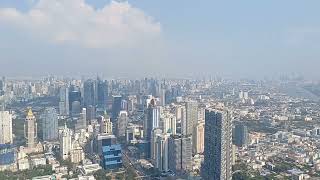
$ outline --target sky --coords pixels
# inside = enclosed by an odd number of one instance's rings
[[[251,0],[233,1],[204,0],[198,1],[174,0],[149,1],[135,0],[121,1],[99,0],[0,0],[0,74],[10,76],[39,76],[51,74],[66,75],[101,75],[105,77],[137,77],[150,76],[173,77],[186,77],[216,75],[236,78],[241,77],[251,78],[276,76],[295,73],[306,77],[320,79],[320,53],[320,1],[316,0],[303,1],[299,0],[281,0],[255,1]]]

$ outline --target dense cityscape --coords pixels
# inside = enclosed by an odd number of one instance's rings
[[[299,180],[320,180],[320,10],[320,0],[297,1],[287,0],[249,1],[226,1],[204,0],[199,1],[153,0],[0,0],[0,180]]]
[[[3,77],[0,81],[0,100],[1,104],[0,119],[0,179],[32,179],[36,180],[59,179],[91,180],[98,179],[206,179],[222,180],[237,179],[290,179],[299,180],[320,178],[320,141],[319,108],[320,86],[319,82],[309,81],[297,76],[290,76],[277,79],[253,80],[234,80],[214,77],[193,79],[163,79],[159,78],[129,79],[118,79],[86,78],[78,79],[49,76],[44,78],[23,80]]]

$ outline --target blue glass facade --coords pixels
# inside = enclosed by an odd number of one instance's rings
[[[12,145],[6,144],[0,144],[0,165],[7,165],[11,164],[15,162],[15,154],[14,149],[10,146]]]
[[[119,144],[112,144],[114,145],[104,146],[102,147],[103,165],[105,169],[112,169],[121,168],[122,166],[122,162],[121,145]]]
[[[145,141],[141,141],[143,142],[140,142],[136,145],[139,150],[140,156],[140,158],[149,158],[150,156],[150,150],[151,152],[150,147],[150,142]]]

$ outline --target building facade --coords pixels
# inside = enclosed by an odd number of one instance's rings
[[[31,108],[29,108],[27,112],[27,116],[26,116],[24,128],[25,132],[26,144],[28,148],[34,148],[37,143],[37,126],[36,119],[33,113]]]
[[[249,140],[249,136],[247,126],[246,126],[242,124],[238,124],[235,126],[234,133],[234,144],[240,147],[245,146],[248,144]]]
[[[232,123],[231,116],[230,112],[224,109],[220,110],[210,109],[205,110],[205,132],[204,161],[202,167],[201,173],[203,178],[207,180],[232,180]]]
[[[12,130],[12,114],[8,111],[0,111],[0,144],[11,144],[13,143]]]
[[[44,113],[43,117],[42,128],[43,133],[43,137],[42,137],[44,141],[50,141],[57,140],[58,138],[58,116],[56,110],[57,109],[51,108],[47,108]]]
[[[191,137],[185,137],[177,135],[173,135],[169,138],[168,142],[169,160],[169,169],[176,173],[181,173],[191,169],[192,167],[192,146]]]
[[[59,139],[60,141],[60,155],[63,160],[65,160],[69,158],[70,156],[70,152],[72,148],[72,133],[71,129],[67,128],[66,124],[65,127],[61,130]]]

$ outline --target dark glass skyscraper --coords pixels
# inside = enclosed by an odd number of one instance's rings
[[[232,125],[230,112],[226,110],[221,110],[209,109],[205,111],[205,134],[204,161],[202,165],[202,169],[201,171],[202,177],[206,180],[232,180]]]
[[[151,155],[151,147],[152,135],[152,131],[160,126],[160,110],[158,106],[156,106],[155,101],[156,100],[152,99],[146,111],[145,119],[144,124],[144,132],[145,140],[149,143],[147,144],[148,148],[147,147],[148,152],[146,152],[147,157],[150,157]]]
[[[75,90],[75,89],[69,92],[69,109],[71,113],[72,111],[72,103],[76,102],[76,101],[80,103],[81,105],[81,92],[79,90]]]
[[[104,110],[106,109],[107,105],[108,90],[108,86],[107,81],[103,81],[99,79],[98,78],[97,85],[97,102],[98,108],[102,108]]]
[[[145,139],[149,141],[151,137],[152,130],[159,127],[160,123],[160,111],[159,107],[155,105],[155,103],[154,98],[149,105],[149,106],[146,111],[146,118],[144,123]]]
[[[95,90],[95,81],[94,81],[90,79],[84,82],[84,94],[83,101],[84,99],[84,104],[83,104],[85,108],[89,107],[91,104],[91,106],[95,106],[96,105],[95,98],[96,100],[95,93],[96,95]]]
[[[113,96],[112,111],[112,119],[116,119],[118,116],[121,110],[121,108],[122,96]]]
[[[247,145],[249,140],[248,131],[247,126],[246,126],[242,124],[238,124],[235,126],[234,135],[234,144],[240,147]]]

